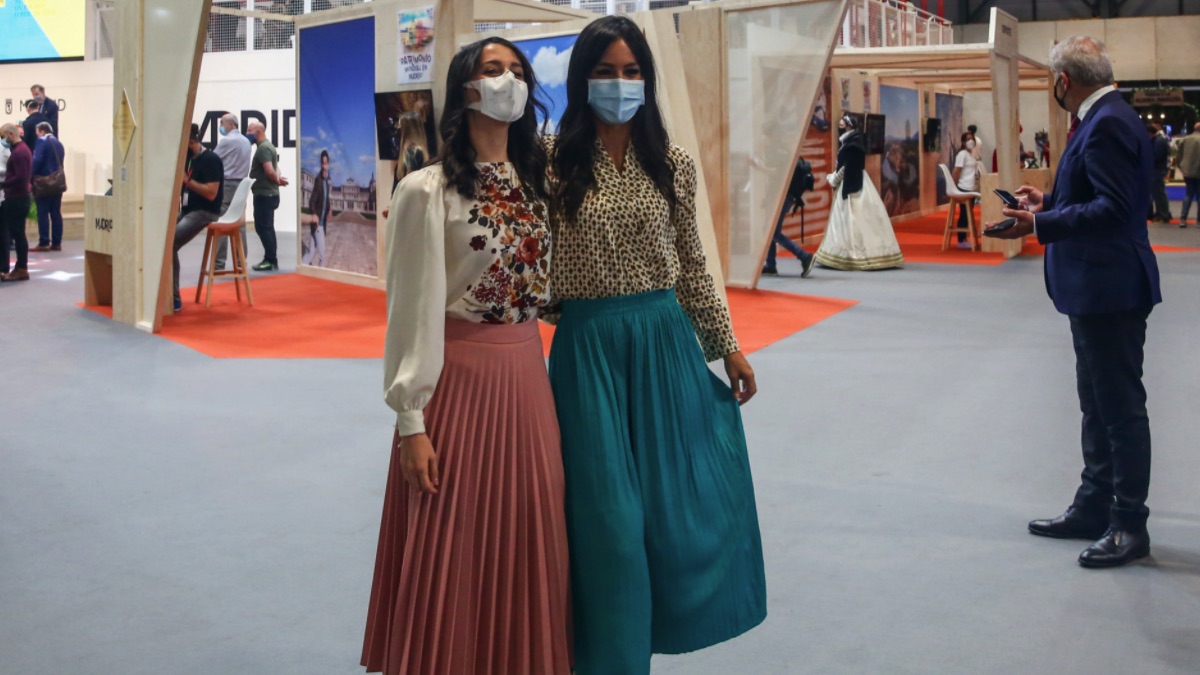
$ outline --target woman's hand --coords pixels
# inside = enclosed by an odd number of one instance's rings
[[[438,461],[432,443],[426,434],[416,434],[401,438],[400,455],[402,473],[412,489],[425,492],[429,494],[437,494],[439,484]]]
[[[724,359],[724,366],[729,379],[731,388],[740,405],[747,403],[756,393],[757,389],[754,372],[744,355],[739,351],[728,354]]]

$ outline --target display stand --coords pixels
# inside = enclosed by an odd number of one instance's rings
[[[436,26],[436,76],[432,86],[437,102],[443,97],[441,76],[455,49],[455,36],[473,31],[476,21],[551,22],[592,17],[588,12],[523,0],[384,0],[294,17],[277,14],[211,7],[211,0],[123,0],[114,6],[117,34],[114,44],[114,91],[113,195],[107,203],[112,227],[105,244],[95,243],[85,270],[88,303],[111,300],[114,319],[149,332],[161,331],[163,317],[171,312],[171,256],[187,142],[210,11],[276,21],[292,21],[300,28],[371,16],[379,17],[375,41],[377,92],[404,90],[396,85],[397,12],[406,7],[435,6],[439,19]],[[384,248],[382,218],[377,214],[378,246],[377,273],[369,276],[299,266],[299,273],[345,282],[382,287]],[[100,213],[102,202],[92,202],[93,212]],[[90,216],[87,227],[95,228],[95,216]]]
[[[84,198],[84,226],[85,304],[91,306],[111,306],[113,302],[113,212],[114,200],[111,196],[88,194]]]

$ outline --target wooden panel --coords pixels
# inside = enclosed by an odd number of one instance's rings
[[[85,278],[85,284],[84,303],[89,306],[108,306],[113,304],[113,256],[92,251],[85,250],[84,260]]]
[[[1056,37],[1059,42],[1069,37],[1075,35],[1085,35],[1102,40],[1106,40],[1106,21],[1102,19],[1085,19],[1081,20],[1060,21],[1056,23]]]
[[[140,178],[143,184],[141,207],[143,215],[141,231],[142,251],[141,265],[142,279],[138,327],[155,332],[160,331],[163,314],[171,312],[172,248],[187,142],[211,0],[194,3],[179,3],[173,0],[144,0],[143,15],[142,108],[154,114],[143,114],[139,122],[145,147],[151,150],[143,155]]]
[[[383,277],[378,278],[308,265],[297,265],[297,271],[299,275],[325,280],[378,289],[385,289],[387,280]]]
[[[1114,65],[1114,72],[1117,78],[1123,80],[1149,80],[1156,79],[1156,52],[1155,19],[1150,18],[1122,19],[1119,30],[1106,31],[1108,51]],[[1182,52],[1191,50],[1179,44],[1168,45],[1167,49]],[[1195,77],[1194,73],[1188,77]]]
[[[496,22],[500,23],[517,22],[537,22],[542,23],[576,19],[591,20],[599,16],[589,12],[573,9],[569,7],[528,0],[474,0],[473,17],[474,22]]]
[[[1194,80],[1200,72],[1200,50],[1195,47],[1200,44],[1200,16],[1176,16],[1154,18],[1156,63],[1156,79],[1185,79]],[[1118,20],[1113,20],[1109,24],[1116,24]]]
[[[690,99],[688,84],[685,78],[665,76],[659,78],[658,102],[672,141],[683,148],[694,158],[699,158],[702,149]],[[673,13],[666,11],[637,13],[632,17],[644,30],[660,73],[677,73],[685,70],[684,59],[676,33]],[[697,159],[696,223],[704,247],[708,270],[719,289],[724,290],[725,275],[716,236],[704,164]]]
[[[1018,84],[1018,67],[1015,59],[996,54],[992,55],[993,93],[992,99],[995,124],[995,141],[998,170],[996,174],[983,174],[999,181],[992,187],[1017,186],[1019,181],[1021,168],[1017,156],[1019,151],[1018,110],[1019,103]],[[1017,255],[1022,245],[1021,240],[1001,240],[984,238],[983,247],[984,251],[1003,251],[1008,258]],[[984,199],[985,204],[996,200]],[[989,189],[981,194],[990,194]]]
[[[695,130],[711,141],[702,144],[696,156],[704,178],[710,209],[710,217],[716,243],[717,256],[722,270],[727,274],[729,259],[729,197],[727,165],[728,159],[726,100],[723,60],[725,54],[722,11],[713,7],[679,13],[679,43],[683,58],[683,68]]]
[[[127,155],[114,133],[112,148],[114,214],[112,296],[114,319],[131,327],[138,321],[141,278],[139,266],[141,218],[141,162],[143,147],[141,130],[136,130],[132,138],[132,143]],[[141,90],[142,38],[142,0],[129,0],[114,4],[116,37],[113,41],[114,53],[113,111],[120,110],[124,95],[128,95],[134,117],[139,122],[143,119]]]
[[[113,251],[113,222],[115,206],[115,197],[100,195],[85,195],[84,202],[84,250],[112,255]]]

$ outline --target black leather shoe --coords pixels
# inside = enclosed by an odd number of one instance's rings
[[[1064,513],[1056,518],[1030,521],[1027,527],[1032,534],[1040,536],[1063,539],[1081,539],[1095,541],[1103,536],[1108,528],[1108,524],[1104,521],[1088,517],[1074,507],[1069,507]]]
[[[1130,531],[1111,528],[1101,538],[1081,553],[1078,564],[1086,568],[1106,568],[1122,566],[1135,560],[1149,556],[1150,552],[1150,539],[1147,532],[1134,533]]]

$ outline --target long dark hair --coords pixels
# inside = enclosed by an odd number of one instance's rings
[[[465,46],[453,57],[448,70],[445,101],[440,126],[443,143],[437,159],[441,163],[446,183],[467,199],[474,199],[478,196],[476,154],[470,140],[468,125],[468,111],[465,85],[473,79],[483,51],[487,45],[498,44],[512,50],[521,63],[529,96],[523,116],[508,127],[508,154],[523,187],[543,199],[549,198],[546,182],[547,161],[545,151],[538,139],[537,113],[546,115],[547,109],[540,99],[536,78],[532,67],[523,52],[510,42],[498,37],[490,37]]]
[[[656,74],[653,56],[642,32],[632,20],[622,16],[607,16],[594,21],[584,28],[576,40],[569,63],[567,79],[567,104],[561,120],[559,133],[551,161],[556,179],[552,197],[555,212],[569,223],[575,222],[588,192],[595,188],[596,181],[593,169],[597,134],[593,114],[588,103],[588,80],[595,66],[609,47],[618,40],[624,40],[638,63],[645,83],[645,103],[632,118],[632,138],[637,160],[674,211],[677,201],[674,180],[675,167],[669,157],[670,142],[656,99]]]

